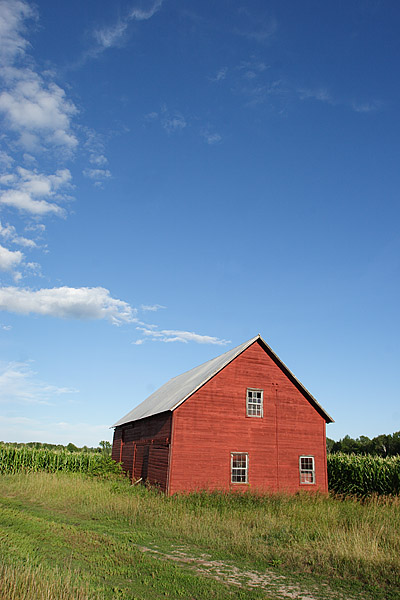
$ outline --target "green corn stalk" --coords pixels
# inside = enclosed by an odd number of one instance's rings
[[[400,456],[383,457],[367,455],[367,456],[339,454],[332,454],[328,456],[328,482],[330,490],[340,494],[350,494],[365,497],[373,494],[388,495],[396,495],[400,494]]]

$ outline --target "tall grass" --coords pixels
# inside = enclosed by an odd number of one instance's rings
[[[40,471],[55,472],[60,471],[74,473],[85,473],[95,475],[120,472],[118,465],[109,457],[104,454],[97,453],[77,452],[70,452],[66,450],[59,450],[39,449],[27,447],[16,447],[8,445],[0,445],[0,474],[13,474],[21,472],[36,472]]]
[[[97,480],[61,474],[21,474],[0,479],[0,492],[46,508],[50,515],[69,515],[73,523],[80,522],[80,529],[93,528],[110,536],[114,531],[119,539],[126,539],[132,544],[156,546],[167,551],[178,545],[201,552],[207,551],[217,558],[228,559],[251,568],[263,570],[277,565],[287,572],[303,574],[307,573],[376,587],[380,591],[374,598],[400,598],[400,497],[374,497],[360,502],[353,498],[338,499],[315,494],[257,496],[250,493],[241,495],[230,493],[201,493],[167,497],[144,487],[130,486],[128,480],[113,481]]]
[[[383,457],[368,455],[350,455],[338,453],[328,455],[328,483],[330,491],[340,494],[347,494],[365,497],[375,494],[384,495],[396,495],[400,494],[400,456]]]
[[[0,598],[10,600],[102,600],[104,597],[90,591],[88,584],[80,583],[76,574],[67,569],[62,571],[57,568],[49,570],[39,565],[27,565],[21,563],[17,565],[0,564]]]

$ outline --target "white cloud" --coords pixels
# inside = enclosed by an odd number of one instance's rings
[[[165,309],[166,307],[162,305],[158,304],[153,304],[155,305],[141,305],[141,307],[140,307],[142,311],[148,311],[153,312],[157,311],[161,309]]]
[[[144,117],[146,121],[153,121],[159,118],[157,117],[159,116],[157,112],[153,111],[145,115],[145,117]]]
[[[111,177],[111,172],[107,169],[85,169],[83,172],[84,175],[89,178],[95,180],[103,180]]]
[[[166,105],[163,105],[161,108],[159,113],[154,111],[149,113],[144,116],[144,120],[147,122],[158,122],[162,127],[168,134],[172,134],[181,131],[186,128],[188,124],[186,118],[178,111],[170,111]]]
[[[30,167],[35,166],[36,166],[37,162],[37,159],[32,155],[28,153],[24,153],[23,155],[23,159],[24,163],[30,166]]]
[[[29,151],[40,148],[43,144],[61,147],[71,150],[75,148],[78,142],[71,130],[71,117],[78,112],[72,101],[67,100],[63,89],[53,82],[46,83],[41,75],[29,69],[20,69],[6,70],[2,73],[7,89],[0,94],[0,111],[4,116],[9,129],[19,134],[19,142],[22,147]]]
[[[23,36],[26,20],[36,16],[35,10],[27,3],[20,0],[3,0],[0,4],[0,77],[2,85],[0,96],[0,112],[9,131],[17,134],[20,145],[29,151],[50,145],[71,150],[77,145],[77,140],[71,129],[71,117],[76,114],[77,110],[74,104],[66,98],[64,90],[53,81],[51,73],[39,73],[34,69],[32,60],[25,54],[30,44]],[[25,65],[20,65],[23,58]]]
[[[148,2],[147,8],[142,8],[136,7],[132,8],[129,14],[129,19],[135,19],[140,21],[143,20],[147,20],[151,18],[161,7],[163,3],[163,0],[153,0],[153,2]]]
[[[154,16],[162,6],[163,0],[156,0],[152,2],[147,2],[147,7],[140,7],[136,6],[131,9],[125,17],[120,19],[118,22],[100,29],[96,29],[93,34],[97,44],[95,48],[90,51],[89,55],[95,57],[103,51],[122,44],[130,22],[134,20],[141,21],[147,20]]]
[[[15,244],[28,248],[34,248],[37,246],[36,242],[30,239],[18,235],[16,231],[15,227],[7,223],[4,227],[0,220],[0,236],[4,239]]]
[[[95,185],[99,185],[103,181],[111,177],[112,175],[109,169],[102,168],[108,164],[108,160],[104,153],[104,149],[105,147],[103,139],[101,135],[89,128],[84,128],[85,134],[87,138],[84,145],[89,154],[89,162],[96,168],[87,168],[83,170],[83,175],[95,181]]]
[[[330,94],[326,88],[322,88],[312,89],[303,88],[298,90],[298,93],[301,100],[314,99],[322,102],[326,102],[332,104],[333,100]]]
[[[27,165],[35,164],[37,153],[47,152],[53,159],[69,157],[78,143],[72,128],[71,120],[77,113],[77,108],[67,97],[64,90],[54,81],[54,74],[49,71],[40,72],[29,53],[30,45],[25,37],[27,20],[37,18],[36,10],[22,0],[0,0],[0,125],[2,129],[2,141],[7,151],[0,154],[0,161],[3,171],[0,177],[0,206],[6,206],[37,218],[50,215],[64,216],[66,212],[60,203],[70,199],[66,192],[71,188],[71,173],[65,168],[45,174],[35,169],[28,169],[18,165],[16,158]],[[23,267],[32,273],[40,273],[40,266],[35,262],[24,263],[22,252],[0,246],[0,268],[11,271],[16,282],[22,278],[21,272],[14,270],[18,266]],[[37,248],[36,242],[18,234],[13,225],[0,223],[0,238],[9,244],[14,244],[27,248]],[[44,230],[44,226],[36,224],[35,227]],[[25,152],[20,156],[21,147]]]
[[[104,50],[119,44],[127,29],[128,25],[128,21],[121,21],[108,27],[106,27],[94,31],[94,36],[99,47]]]
[[[254,59],[250,61],[242,61],[237,68],[240,70],[245,78],[251,80],[257,77],[266,70],[268,69],[268,66],[264,63],[260,61]]]
[[[184,129],[188,124],[182,114],[177,113],[173,116],[164,118],[162,121],[162,125],[165,130],[169,133],[173,133],[180,130]]]
[[[333,106],[345,106],[359,113],[370,113],[380,109],[382,105],[382,103],[378,101],[362,102],[351,102],[346,99],[333,97],[326,88],[323,87],[319,88],[301,88],[297,90],[300,100],[307,100],[311,99],[327,103]]]
[[[137,330],[139,330],[152,341],[158,341],[166,343],[175,342],[180,342],[184,343],[193,342],[203,344],[225,345],[230,343],[230,341],[217,338],[217,337],[202,335],[192,332],[177,330],[164,330],[158,331],[153,329],[149,329],[145,327],[137,327]]]
[[[0,365],[0,402],[5,403],[26,403],[49,404],[51,400],[60,395],[67,394],[76,393],[77,390],[66,387],[59,387],[36,379],[37,373],[33,371],[29,362],[10,362],[5,364]]]
[[[103,155],[96,155],[92,154],[89,159],[90,163],[95,165],[98,166],[104,166],[108,163],[108,159]]]
[[[227,67],[223,67],[218,70],[215,76],[211,78],[211,80],[217,82],[226,79],[227,74],[228,70]]]
[[[108,290],[101,287],[93,287],[73,288],[64,286],[64,287],[34,290],[11,287],[0,288],[0,310],[23,314],[35,314],[60,318],[70,319],[91,320],[106,319],[117,325],[135,321],[136,310],[127,303],[121,300],[112,298]]]
[[[5,175],[0,178],[0,185],[10,188],[0,192],[0,203],[16,208],[21,211],[37,215],[55,214],[59,216],[65,216],[65,210],[56,203],[48,200],[57,200],[65,198],[65,194],[61,192],[63,188],[70,189],[71,172],[67,169],[62,169],[57,171],[51,175],[46,175],[39,173],[35,170],[28,170],[19,166],[14,173]]]
[[[28,45],[27,41],[22,35],[24,28],[24,23],[26,19],[32,18],[36,17],[36,13],[33,7],[21,0],[13,0],[11,1],[3,0],[0,4],[0,57],[3,64],[14,61],[18,56],[23,55]]]
[[[4,151],[0,151],[0,165],[4,166],[2,167],[5,168],[11,168],[14,162],[14,159]]]
[[[21,251],[11,251],[1,245],[0,246],[0,270],[5,271],[11,271],[15,269],[19,265],[20,265],[24,257]]]
[[[25,227],[25,231],[30,231],[42,233],[45,232],[46,228],[46,227],[44,224],[40,223],[31,223]]]
[[[24,264],[24,267],[31,272],[29,273],[34,275],[41,276],[41,266],[39,263],[35,262],[28,262]]]
[[[221,142],[222,138],[221,134],[216,133],[212,133],[207,130],[202,132],[202,135],[206,141],[209,145],[215,145]]]
[[[377,110],[382,106],[379,102],[366,102],[364,103],[354,103],[353,102],[352,107],[355,112],[364,113],[368,113],[373,112]]]

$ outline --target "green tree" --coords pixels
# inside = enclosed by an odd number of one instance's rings
[[[102,441],[99,442],[99,445],[102,450],[102,453],[108,456],[111,455],[112,446],[110,442],[102,440]]]
[[[66,449],[70,452],[74,452],[79,451],[79,448],[72,443],[69,443],[66,447]]]
[[[332,439],[327,437],[326,439],[326,443],[327,453],[329,454],[331,453],[334,446],[336,442]]]

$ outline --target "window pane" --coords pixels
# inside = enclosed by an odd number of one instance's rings
[[[255,390],[247,389],[246,404],[246,412],[247,416],[262,417],[263,415],[262,406],[263,408],[263,390]]]
[[[300,484],[315,484],[315,476],[314,457],[310,456],[311,457],[300,457]]]
[[[231,481],[234,483],[247,483],[248,458],[246,453],[233,453],[231,456],[232,469],[231,476]]]

